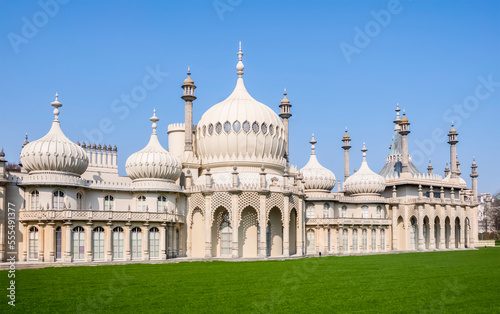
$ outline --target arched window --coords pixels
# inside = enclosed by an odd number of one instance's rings
[[[368,206],[362,206],[361,211],[362,214],[362,218],[368,218]]]
[[[382,218],[382,210],[381,206],[377,206],[376,214],[376,218]]]
[[[116,259],[122,259],[123,257],[123,240],[124,236],[123,235],[123,229],[120,227],[115,227],[113,230],[113,258]]]
[[[63,192],[59,190],[53,192],[53,209],[56,210],[63,210],[64,208],[64,192]]]
[[[362,249],[365,253],[367,250],[367,231],[368,230],[364,229],[362,231]]]
[[[110,195],[106,195],[104,198],[104,210],[107,211],[113,211],[114,209],[114,197]]]
[[[132,258],[135,259],[141,259],[142,257],[142,233],[140,227],[136,227],[132,229]]]
[[[323,217],[325,218],[329,218],[330,206],[328,203],[325,203],[323,207]]]
[[[376,237],[376,230],[374,229],[372,229],[371,240],[371,244],[372,248],[371,246],[372,251],[376,252],[376,242],[377,244]]]
[[[151,258],[159,258],[159,229],[155,227],[154,227],[150,229],[149,234],[149,253]]]
[[[56,260],[60,260],[62,257],[62,229],[60,226],[56,228]]]
[[[380,232],[380,249],[381,251],[385,251],[385,229],[381,229]]]
[[[202,130],[203,133],[203,137],[207,136],[206,135],[206,125],[204,125],[202,129],[203,131]]]
[[[85,242],[84,229],[80,226],[73,228],[73,259],[76,260],[83,260],[85,255],[85,251],[84,242]]]
[[[29,260],[38,260],[38,228],[33,226],[29,230]]]
[[[347,229],[343,229],[343,234],[342,232],[343,240],[343,251],[346,252],[348,251],[348,231]]]
[[[262,123],[261,128],[262,133],[265,134],[267,133],[267,125],[264,123]]]
[[[243,124],[243,129],[245,133],[249,133],[250,129],[250,123],[248,121],[244,121]]]
[[[345,206],[342,206],[341,213],[341,217],[345,217],[343,218],[347,217],[347,206],[343,205]]]
[[[225,133],[229,133],[231,130],[231,123],[228,121],[227,120],[224,124],[224,131]]]
[[[252,127],[252,129],[255,134],[259,132],[259,126],[257,122],[253,122]]]
[[[306,210],[306,217],[309,218],[314,218],[315,216],[314,208],[314,204],[308,204]]]
[[[353,247],[353,252],[357,252],[358,250],[358,233],[356,228],[355,230],[354,228],[352,237]]]
[[[235,121],[233,124],[233,129],[235,133],[238,133],[240,131],[241,127],[241,123],[239,121]]]
[[[222,218],[221,229],[221,255],[230,255],[232,252],[232,246],[231,248],[232,240],[232,229],[230,225],[229,217],[229,213],[225,212]]]
[[[212,123],[210,123],[208,127],[208,132],[210,137],[213,133],[213,131],[214,127]]]
[[[272,124],[270,124],[269,127],[269,132],[271,136],[274,135],[274,128]]]
[[[83,194],[79,192],[76,195],[77,206],[77,210],[79,210],[83,209]]]
[[[311,254],[314,253],[315,253],[315,234],[314,230],[311,230],[311,229],[307,231],[307,253]]]
[[[105,241],[104,234],[104,229],[101,227],[97,227],[93,229],[93,256],[94,260],[103,260],[104,258],[104,245]]]
[[[222,130],[222,124],[219,122],[217,122],[215,129],[217,134],[220,134]]]
[[[39,191],[35,190],[30,193],[30,200],[31,204],[30,209],[32,210],[36,210],[40,209],[39,195]]]
[[[146,211],[146,197],[142,195],[137,197],[137,210],[143,212],[141,211]]]
[[[166,202],[167,200],[165,196],[161,195],[157,197],[157,212],[166,212]]]

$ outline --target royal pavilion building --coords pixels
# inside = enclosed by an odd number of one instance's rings
[[[52,102],[54,118],[49,133],[37,140],[24,142],[20,157],[21,170],[8,170],[3,149],[0,155],[0,259],[4,262],[15,244],[18,261],[38,263],[60,263],[165,260],[171,258],[228,258],[232,259],[390,252],[447,250],[473,248],[477,238],[477,165],[472,164],[470,189],[462,178],[456,151],[459,133],[452,127],[449,133],[450,165],[446,167],[444,177],[434,173],[432,165],[422,174],[412,162],[408,150],[409,120],[397,106],[392,143],[384,166],[378,174],[369,167],[371,156],[363,143],[363,160],[357,171],[350,173],[349,159],[351,139],[347,132],[339,137],[339,148],[344,150],[344,179],[339,181],[333,172],[322,166],[315,152],[316,141],[312,135],[310,159],[300,170],[289,164],[289,120],[292,106],[285,91],[278,114],[271,108],[253,98],[244,86],[242,54],[240,45],[236,86],[227,98],[206,111],[197,124],[193,124],[193,105],[196,86],[189,73],[182,86],[185,105],[184,123],[169,124],[167,135],[156,132],[159,119],[153,111],[151,137],[144,140],[143,148],[127,158],[125,168],[128,176],[118,175],[118,147],[92,143],[74,143],[63,134],[64,111],[58,97]],[[15,219],[9,219],[9,204],[18,206]],[[163,148],[158,139],[168,135],[169,149]]]

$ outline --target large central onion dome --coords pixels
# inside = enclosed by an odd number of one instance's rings
[[[312,140],[310,141],[312,150],[310,158],[307,164],[300,170],[303,175],[305,182],[305,190],[314,191],[330,192],[334,187],[336,182],[336,178],[333,172],[326,168],[321,165],[317,159],[315,153],[315,145],[317,142],[314,138],[314,133],[312,136]]]
[[[366,150],[364,142],[362,151],[363,153],[363,160],[361,166],[357,172],[351,176],[347,178],[344,184],[344,190],[347,194],[364,195],[379,195],[384,191],[386,186],[385,179],[381,176],[372,171],[369,167],[366,160]]]
[[[160,119],[155,114],[149,120],[153,122],[152,126],[153,130],[149,143],[141,150],[131,155],[126,162],[126,172],[133,181],[152,180],[158,180],[175,181],[180,177],[182,167],[179,159],[163,148],[159,142],[156,131],[157,126],[156,122]]]
[[[267,166],[278,165],[284,168],[285,141],[284,126],[278,115],[270,108],[264,104],[257,101],[246,90],[242,76],[244,67],[242,61],[241,43],[238,54],[239,60],[237,65],[238,77],[236,86],[230,97],[215,105],[205,112],[197,125],[197,141],[198,153],[204,165],[210,164],[211,167],[216,167],[219,162],[221,166],[232,166],[236,161],[239,165],[256,166],[260,167],[263,163]]]
[[[51,129],[45,136],[38,140],[26,144],[21,151],[21,162],[24,168],[31,174],[39,173],[56,172],[63,174],[75,175],[79,176],[86,171],[89,161],[86,152],[79,146],[69,140],[62,131],[58,117],[60,112],[58,108],[63,106],[58,100],[58,95],[56,92],[56,100],[50,104],[55,108],[53,112],[55,116]]]

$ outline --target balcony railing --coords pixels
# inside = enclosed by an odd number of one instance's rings
[[[383,218],[370,218],[339,217],[335,218],[312,218],[306,219],[306,225],[351,225],[374,226],[379,226],[388,225],[392,224],[391,219]]]

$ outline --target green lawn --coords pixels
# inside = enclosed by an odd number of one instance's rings
[[[500,313],[500,248],[482,248],[474,251],[415,253],[343,257],[328,257],[281,261],[237,262],[185,262],[174,264],[135,264],[119,266],[73,267],[20,270],[16,272],[16,312],[133,312],[221,312],[349,312],[353,311],[372,312],[436,312]],[[5,296],[7,284],[7,271],[1,271],[0,282]],[[12,307],[7,307],[8,298],[3,297],[0,312],[12,311]]]

